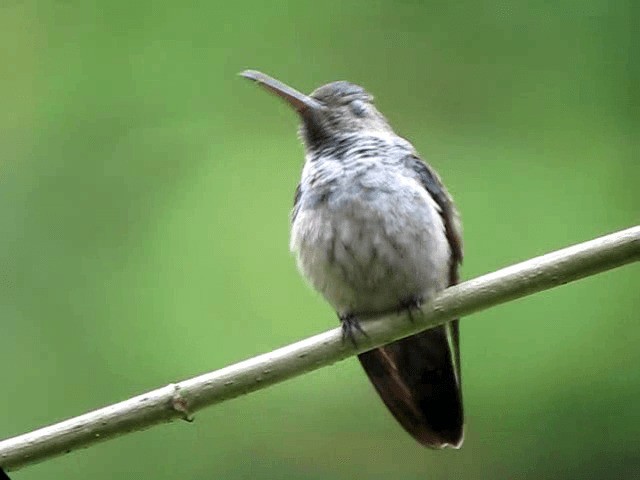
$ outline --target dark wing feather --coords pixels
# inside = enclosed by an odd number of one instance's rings
[[[447,324],[400,340],[380,348],[359,355],[359,359],[371,381],[386,405],[402,426],[417,440],[424,445],[433,448],[442,448],[446,446],[458,447],[462,444],[464,420],[462,402],[459,347],[459,332],[458,319]],[[405,157],[406,164],[439,206],[451,252],[449,279],[450,286],[458,282],[458,267],[462,259],[462,244],[458,216],[451,198],[435,171],[415,156]]]
[[[429,193],[441,209],[440,213],[444,223],[446,235],[452,252],[452,256],[450,268],[450,285],[456,284],[459,280],[458,275],[458,266],[462,263],[463,257],[463,248],[459,216],[452,199],[438,175],[433,169],[420,159],[414,156],[409,156],[405,158],[405,165],[415,172],[417,178],[424,187]]]
[[[291,223],[293,224],[298,213],[300,206],[301,188],[301,184],[298,184],[295,190],[294,195],[294,200],[293,209],[291,215]]]
[[[449,274],[449,286],[457,284],[459,280],[459,268],[463,260],[463,244],[460,218],[452,198],[435,170],[416,156],[410,156],[405,158],[406,165],[416,172],[421,183],[432,196],[441,209],[441,214],[445,228],[445,233],[451,249],[452,255]],[[450,322],[458,372],[458,378],[461,378],[460,365],[459,332],[459,322],[456,318]]]

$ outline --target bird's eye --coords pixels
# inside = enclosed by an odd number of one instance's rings
[[[361,117],[365,115],[366,113],[366,106],[364,102],[356,99],[351,102],[350,103],[350,107],[352,111],[356,116]]]

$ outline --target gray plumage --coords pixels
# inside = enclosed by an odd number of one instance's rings
[[[458,266],[463,257],[458,217],[450,197],[436,173],[421,160],[411,144],[394,133],[388,122],[373,105],[373,99],[362,87],[346,82],[329,83],[306,96],[258,72],[245,72],[245,76],[257,81],[289,102],[298,112],[302,120],[300,135],[304,143],[306,155],[301,181],[295,193],[290,245],[302,273],[336,310],[350,335],[360,316],[412,307],[433,298],[440,291],[458,281]],[[423,444],[431,447],[460,446],[463,439],[463,421],[457,321],[401,340],[358,356],[362,365],[387,406],[404,428]]]

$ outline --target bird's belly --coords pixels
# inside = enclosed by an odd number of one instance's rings
[[[428,300],[448,285],[450,250],[445,234],[444,226],[435,203],[424,189],[412,180],[405,187],[391,191],[380,190],[344,191],[333,192],[329,197],[310,208],[300,208],[292,227],[291,248],[296,254],[300,270],[317,290],[321,292],[340,314],[358,314],[379,312],[399,307],[404,303],[418,298]]]

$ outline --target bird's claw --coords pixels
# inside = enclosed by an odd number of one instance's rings
[[[421,311],[421,307],[423,303],[423,299],[420,297],[412,297],[402,303],[398,309],[397,313],[402,314],[406,312],[409,319],[411,323],[415,323],[415,319],[414,314],[417,311]]]
[[[355,337],[356,337],[355,333],[356,331],[363,335],[364,337],[368,337],[368,335],[362,328],[358,319],[356,315],[350,314],[343,314],[339,316],[341,322],[342,334],[342,340],[344,344],[348,339],[352,344],[353,346],[357,348],[358,344]]]

